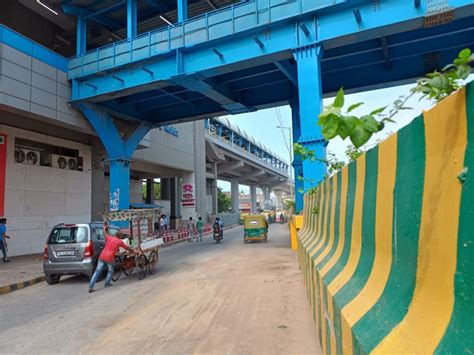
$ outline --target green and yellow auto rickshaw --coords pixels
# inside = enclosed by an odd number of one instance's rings
[[[268,232],[268,223],[264,214],[249,214],[244,217],[244,243],[251,241],[263,241],[267,242]]]

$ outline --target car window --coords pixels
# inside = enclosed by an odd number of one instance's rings
[[[50,236],[48,244],[56,244],[77,243],[84,243],[88,241],[88,232],[86,227],[58,227],[53,230]]]
[[[96,227],[95,230],[95,234],[97,239],[100,240],[105,240],[104,232],[103,231],[102,227]]]

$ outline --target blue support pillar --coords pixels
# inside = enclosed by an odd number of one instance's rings
[[[137,34],[137,0],[127,0],[127,38],[130,39],[136,36]]]
[[[82,55],[86,52],[87,34],[87,25],[86,20],[84,20],[82,16],[78,16],[77,19],[76,50],[76,55],[78,56]]]
[[[106,112],[91,104],[83,103],[79,103],[74,106],[82,112],[96,131],[104,146],[107,152],[110,165],[109,204],[109,210],[121,210],[130,208],[130,165],[132,156],[138,145],[143,138],[149,131],[152,128],[150,124],[141,122],[132,133],[123,138],[116,126],[112,117]]]
[[[304,190],[303,181],[298,178],[298,177],[303,175],[303,167],[301,157],[298,155],[293,155],[293,163],[295,183],[294,187],[295,197],[295,212],[299,212],[303,210],[304,205],[303,192]],[[292,120],[293,140],[293,144],[298,142],[300,138],[301,134],[300,117],[299,108],[299,104],[298,100],[294,100],[290,102],[290,106],[292,111]]]
[[[179,23],[186,21],[188,17],[188,7],[187,0],[177,0],[177,4],[178,20]]]
[[[321,129],[317,124],[318,116],[322,109],[321,61],[322,53],[322,49],[320,45],[311,45],[299,48],[294,51],[294,56],[297,62],[299,103],[299,112],[300,130],[301,134],[298,141],[303,147],[315,151],[315,158],[325,159],[327,142],[323,139]],[[320,183],[326,175],[326,167],[323,163],[316,161],[311,161],[307,159],[301,162],[302,167],[301,173],[304,190],[306,191]]]

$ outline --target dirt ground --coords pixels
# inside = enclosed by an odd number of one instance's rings
[[[56,300],[71,294],[74,299],[63,306],[59,301],[59,310],[53,308],[38,320],[11,328],[2,333],[4,328],[0,328],[0,342],[7,346],[0,349],[0,353],[8,349],[18,352],[27,352],[36,348],[32,343],[12,344],[13,348],[8,347],[8,337],[15,333],[18,339],[27,339],[39,345],[38,349],[50,352],[83,353],[125,353],[200,354],[321,354],[320,348],[297,262],[297,256],[289,247],[288,226],[272,225],[268,243],[243,244],[241,227],[226,231],[224,243],[217,245],[208,237],[201,243],[186,243],[160,252],[160,271],[140,282],[133,277],[121,279],[111,289],[104,289],[99,284],[98,291],[92,294],[86,294],[86,282],[80,278],[74,278],[53,286],[42,285],[15,292],[25,298],[24,302],[34,302],[29,298],[47,296],[41,293],[53,293]],[[62,327],[72,327],[71,339],[56,345],[46,341]],[[21,300],[5,300],[18,307]],[[50,325],[50,321],[63,324]]]

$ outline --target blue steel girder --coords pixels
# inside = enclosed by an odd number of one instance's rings
[[[63,5],[63,9],[64,13],[76,16],[81,17],[85,20],[91,20],[100,24],[111,30],[117,30],[122,28],[122,25],[107,17],[102,14],[106,11],[98,12],[94,12],[90,10],[80,7],[72,5]],[[115,8],[118,6],[123,6],[124,2],[120,2],[119,4],[115,4],[114,7]]]
[[[171,47],[157,50],[161,45],[153,44],[152,35],[140,36],[133,41],[118,42],[114,46],[115,56],[110,49],[100,50],[70,60],[70,78],[82,80],[73,92],[73,101],[94,98],[100,101],[100,96],[118,91],[122,92],[135,87],[147,84],[151,81],[168,80],[179,74],[190,74],[199,73],[205,77],[209,77],[240,69],[291,58],[291,49],[317,42],[322,43],[325,48],[334,48],[352,43],[422,28],[426,9],[424,4],[417,9],[411,1],[403,3],[393,0],[380,1],[380,11],[374,11],[372,3],[368,1],[358,6],[362,17],[361,23],[357,23],[350,8],[330,12],[328,7],[322,13],[315,10],[304,12],[291,18],[285,17],[277,21],[260,25],[226,37],[197,43],[190,47],[183,47],[186,43],[181,43],[183,27],[176,26],[171,29],[175,36]],[[473,15],[474,9],[473,0],[458,0],[453,2],[458,6],[454,6],[456,19]],[[111,68],[125,80],[119,85],[111,78],[106,75]],[[147,66],[148,72],[139,66],[129,66],[148,59]],[[253,38],[257,35],[262,38],[265,47],[257,46]],[[168,56],[165,54],[176,52],[179,47],[179,55]],[[217,49],[222,56],[216,55],[213,49]],[[305,24],[306,30],[302,30],[301,24]],[[100,76],[94,75],[100,72]]]

